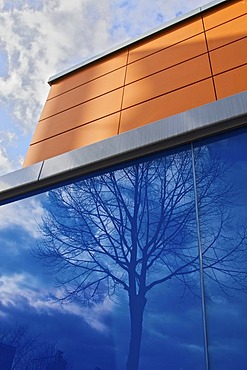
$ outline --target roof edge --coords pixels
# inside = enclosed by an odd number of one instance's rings
[[[48,84],[53,84],[51,83],[69,74],[74,72],[79,69],[102,58],[114,53],[115,52],[119,51],[124,48],[140,41],[166,29],[174,25],[192,17],[199,14],[220,4],[230,0],[215,0],[209,3],[197,8],[193,10],[166,22],[160,26],[154,28],[148,31],[137,37],[117,45],[109,49],[90,58],[88,58],[83,61],[52,76],[48,80]]]

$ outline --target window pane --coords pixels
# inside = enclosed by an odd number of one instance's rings
[[[2,243],[0,289],[1,300],[0,313],[2,318],[0,342],[16,347],[15,363],[21,358],[18,369],[54,369],[56,365],[61,370],[67,368],[64,361],[74,369],[149,370],[153,368],[175,370],[204,369],[204,354],[202,324],[200,276],[191,153],[188,147],[176,152],[172,151],[118,168],[65,185],[34,197],[4,206],[1,210],[0,230]],[[27,349],[25,356],[23,346]]]
[[[203,249],[204,278],[205,282],[207,320],[209,344],[210,370],[241,370],[246,367],[247,361],[246,343],[247,339],[247,322],[246,315],[247,297],[246,293],[247,283],[247,243],[247,221],[247,153],[246,149],[247,133],[246,128],[220,136],[215,140],[206,140],[198,144],[195,151],[196,163],[197,185],[199,208],[201,238]],[[203,174],[210,177],[210,181],[204,181]]]

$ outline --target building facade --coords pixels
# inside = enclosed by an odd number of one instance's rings
[[[51,367],[58,353],[63,369],[95,369],[130,370],[169,369],[242,370],[247,366],[246,343],[247,322],[245,312],[247,300],[247,48],[247,3],[242,1],[218,1],[196,10],[141,38],[49,79],[51,88],[27,154],[23,168],[0,178],[1,221],[0,225],[2,265],[0,279],[0,311],[5,330],[0,327],[0,342],[16,347],[15,362],[19,361],[19,368],[46,369]],[[38,345],[23,352],[23,339],[39,333]],[[13,343],[13,338],[20,328],[26,328],[19,340]]]

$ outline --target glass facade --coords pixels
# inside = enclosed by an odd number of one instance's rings
[[[247,153],[245,149],[247,129],[243,128],[234,131],[108,169],[1,207],[0,218],[0,360],[8,362],[5,370],[39,369],[110,370],[146,370],[155,369],[184,370],[198,369],[207,370],[239,370],[247,366],[247,355],[245,349],[247,326],[245,311],[247,300],[247,233]]]
[[[200,179],[200,173],[205,173],[212,162],[216,171],[211,173],[212,183],[208,191],[209,199],[199,201],[199,215],[202,247],[203,253],[203,266],[205,289],[208,336],[210,367],[211,370],[222,369],[244,369],[247,365],[246,345],[247,339],[247,320],[244,313],[247,302],[247,283],[246,279],[247,267],[247,156],[246,146],[247,131],[245,129],[220,136],[215,140],[207,140],[197,145],[195,152],[200,151],[200,146],[205,144],[205,153],[202,159],[198,161],[196,168],[196,174]],[[197,190],[199,199],[204,197],[205,185],[198,182]]]

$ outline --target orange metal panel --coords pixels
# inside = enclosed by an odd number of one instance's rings
[[[212,65],[212,69],[214,74],[220,73],[247,63],[247,37],[240,40],[210,52],[210,56]]]
[[[247,36],[247,14],[238,18],[223,24],[223,25],[219,26],[208,31],[206,33],[208,44],[210,50],[214,49]]]
[[[203,32],[203,26],[202,21],[200,17],[196,17],[189,20],[165,30],[161,33],[159,33],[149,38],[130,47],[130,52],[128,61],[130,63],[154,53],[160,50],[168,47],[184,40],[202,32]]]
[[[244,65],[244,66],[237,68],[227,72],[221,74],[214,77],[216,90],[218,99],[224,98],[231,95],[247,90],[247,65]]]
[[[49,99],[55,96],[63,93],[78,86],[88,82],[103,75],[113,71],[126,65],[127,61],[127,49],[124,49],[123,51],[115,53],[107,57],[100,59],[89,65],[85,66],[80,69],[57,80],[51,83],[52,85],[48,98]]]
[[[24,163],[24,167],[63,153],[103,140],[109,137],[113,136],[117,134],[120,112],[94,122],[59,135],[54,137],[32,145],[30,146]]]
[[[126,79],[126,83],[130,83],[136,80],[140,79],[164,69],[172,66],[199,55],[207,52],[206,42],[203,32],[201,34],[174,45],[142,59],[128,65]]]
[[[240,0],[236,1],[231,1],[227,2],[208,11],[203,14],[203,18],[205,27],[205,29],[209,29],[223,23],[240,16],[247,13],[247,2],[243,0]]]
[[[212,79],[210,79],[199,82],[171,93],[146,102],[122,111],[120,126],[120,132],[124,132],[144,125],[152,122],[190,109],[210,102],[214,101],[215,97]],[[189,113],[188,118],[189,120]]]
[[[144,79],[138,81],[126,86],[124,91],[123,108],[125,108],[142,102],[163,94],[165,94],[171,91],[207,78],[211,75],[211,72],[207,53],[206,54],[180,64],[176,66],[153,75]]]
[[[100,77],[92,81],[87,83],[56,97],[47,101],[46,102],[41,115],[40,120],[41,120],[77,105],[118,88],[123,86],[126,68],[125,66],[110,73]]]
[[[61,113],[41,121],[38,124],[32,140],[32,143],[46,139],[50,137],[75,128],[76,127],[80,126],[92,121],[99,119],[116,112],[120,110],[121,102],[122,98],[123,88],[122,88],[97,98]]]

